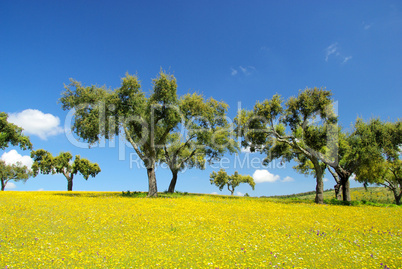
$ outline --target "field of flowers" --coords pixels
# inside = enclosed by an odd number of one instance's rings
[[[263,268],[402,268],[401,242],[402,244],[402,207],[341,206],[308,204],[288,204],[271,202],[265,199],[245,198],[231,198],[223,196],[185,196],[174,198],[144,198],[122,197],[120,193],[78,192],[8,192],[0,192],[0,268]]]

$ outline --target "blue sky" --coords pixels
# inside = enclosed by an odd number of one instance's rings
[[[401,116],[402,56],[402,2],[396,1],[146,1],[0,1],[0,110],[15,116],[28,127],[40,117],[41,123],[27,128],[35,149],[44,148],[56,155],[61,151],[69,151],[98,163],[103,171],[96,177],[85,181],[80,175],[74,179],[74,190],[114,191],[131,190],[147,191],[146,169],[136,167],[136,157],[129,148],[119,157],[118,141],[114,146],[80,148],[70,142],[62,131],[67,114],[57,102],[65,85],[73,78],[87,85],[94,84],[117,88],[126,72],[138,74],[144,91],[151,90],[151,79],[157,75],[161,67],[176,75],[179,95],[195,91],[229,103],[229,117],[235,117],[239,101],[243,108],[251,109],[256,101],[271,98],[276,92],[287,98],[307,87],[325,87],[333,92],[333,98],[337,101],[340,124],[347,129],[358,116],[368,119],[374,117],[394,121]],[[242,154],[237,157],[228,155],[228,172],[253,175],[256,170],[266,170],[258,174],[275,182],[258,183],[254,192],[249,186],[240,186],[235,190],[255,196],[295,193],[314,190],[315,179],[295,173],[290,163],[280,167],[277,162],[267,168],[259,165],[260,154]],[[192,192],[229,194],[227,190],[221,192],[209,183],[209,173],[220,169],[218,164],[205,170],[188,170],[180,175],[176,190]],[[62,175],[40,176],[23,183],[10,184],[16,190],[65,190],[67,182]],[[171,175],[169,170],[161,168],[157,169],[158,191],[167,190]],[[328,173],[325,188],[332,188],[335,182]],[[0,155],[16,149],[21,156],[30,154],[12,146]]]

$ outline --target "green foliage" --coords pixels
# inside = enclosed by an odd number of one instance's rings
[[[141,89],[141,85],[138,77],[127,74],[122,80],[121,87],[112,91],[105,87],[89,86],[84,86],[79,82],[72,80],[63,93],[60,101],[64,110],[71,109],[76,109],[72,130],[82,139],[92,144],[98,142],[102,137],[109,139],[118,134],[120,130],[124,130],[124,135],[148,169],[149,191],[149,196],[157,196],[157,191],[155,173],[156,162],[166,162],[174,174],[186,166],[192,167],[203,168],[206,161],[217,160],[226,152],[236,152],[239,148],[231,137],[232,133],[231,127],[225,118],[228,106],[227,104],[210,98],[206,100],[201,94],[187,94],[179,98],[177,94],[177,83],[174,76],[161,71],[157,78],[153,79],[153,88],[148,97]]]
[[[234,135],[232,127],[226,120],[226,116],[228,105],[223,102],[219,102],[212,98],[206,99],[200,94],[194,93],[184,95],[180,100],[180,111],[183,118],[181,129],[169,134],[166,145],[164,148],[164,153],[161,157],[160,161],[165,162],[169,167],[173,174],[185,168],[194,168],[204,169],[206,162],[218,161],[226,152],[234,153],[239,151],[238,143],[233,139]],[[173,178],[168,192],[174,192]]]
[[[122,80],[121,86],[113,91],[98,86],[85,87],[81,83],[71,80],[71,84],[67,86],[60,99],[64,110],[71,109],[76,109],[75,119],[72,129],[80,138],[90,143],[96,143],[103,137],[109,139],[118,134],[120,130],[124,130],[124,136],[132,146],[147,168],[150,189],[149,196],[157,196],[157,190],[155,172],[155,164],[163,155],[163,148],[169,138],[169,134],[178,126],[182,119],[180,112],[176,79],[172,76],[161,71],[158,77],[153,80],[153,89],[148,97],[141,89],[141,85],[137,76],[127,74]]]
[[[334,125],[337,123],[337,118],[333,110],[331,97],[332,93],[324,89],[312,88],[308,88],[299,92],[298,96],[289,98],[283,107],[283,100],[281,96],[277,94],[273,96],[271,100],[266,100],[261,103],[257,102],[252,111],[241,111],[237,116],[235,121],[237,125],[237,133],[243,137],[242,144],[243,147],[248,147],[253,151],[258,151],[267,155],[263,164],[267,164],[273,160],[278,158],[281,162],[287,162],[294,160],[298,164],[294,167],[299,173],[310,174],[312,170],[317,182],[317,195],[316,199],[318,203],[322,203],[323,181],[323,176],[326,165],[322,160],[326,155],[330,154],[330,147],[328,142],[333,140]]]
[[[4,191],[5,187],[8,182],[12,180],[15,181],[21,181],[25,182],[28,178],[32,176],[32,172],[30,171],[28,167],[24,166],[20,163],[15,164],[7,165],[4,161],[0,160],[0,174],[1,186],[1,190]]]
[[[232,193],[230,194],[233,195],[235,189],[238,185],[242,183],[246,183],[250,185],[254,191],[255,185],[254,179],[251,176],[247,175],[240,175],[236,170],[234,174],[229,176],[224,169],[219,170],[216,174],[216,172],[212,172],[210,175],[210,183],[215,185],[222,191],[223,187],[227,186],[228,190]]]
[[[364,154],[360,159],[359,165],[355,173],[357,181],[367,184],[379,184],[384,186],[393,192],[395,198],[396,204],[400,204],[402,196],[402,162],[401,158],[402,138],[402,122],[399,120],[395,122],[382,122],[378,119],[373,119],[366,123],[362,120],[358,119],[355,125],[355,135],[359,137],[361,141],[359,146],[364,149]]]
[[[88,159],[83,159],[78,155],[76,155],[74,161],[72,161],[73,157],[70,152],[61,152],[58,156],[54,157],[48,151],[41,149],[31,152],[31,157],[34,161],[32,168],[33,174],[35,178],[39,173],[44,174],[63,174],[69,182],[68,190],[72,190],[72,183],[74,175],[79,173],[87,180],[89,176],[94,177],[101,171],[97,163],[91,163]]]
[[[29,137],[22,134],[23,129],[19,127],[14,124],[7,121],[8,117],[7,113],[1,112],[0,113],[0,149],[4,150],[6,148],[11,144],[11,145],[16,146],[18,145],[21,149],[25,150],[28,149],[32,149],[32,145],[30,141]]]

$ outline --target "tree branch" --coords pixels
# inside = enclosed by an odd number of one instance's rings
[[[131,137],[130,133],[127,127],[125,126],[123,126],[125,133],[126,137],[129,141],[133,147],[139,157],[143,160],[145,159],[145,156],[142,154],[137,145],[133,140]]]
[[[338,174],[334,171],[328,166],[327,168],[330,173],[331,173],[335,180],[337,184],[340,184],[340,180]]]

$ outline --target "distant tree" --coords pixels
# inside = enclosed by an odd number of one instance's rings
[[[67,152],[61,152],[57,157],[53,157],[52,154],[45,150],[39,148],[39,150],[31,152],[31,158],[33,158],[34,162],[32,166],[34,177],[36,177],[39,173],[44,174],[54,174],[58,173],[63,174],[66,178],[68,182],[67,190],[72,192],[73,184],[73,179],[76,174],[79,173],[87,180],[89,176],[94,177],[101,171],[97,163],[92,163],[86,159],[81,159],[79,155],[76,155],[73,162],[71,153]]]
[[[305,171],[303,167],[307,161],[312,169],[316,179],[316,203],[323,203],[323,192],[324,190],[323,179],[324,172],[327,164],[323,160],[323,156],[327,155],[331,152],[330,147],[327,142],[332,139],[331,134],[337,122],[337,118],[334,113],[332,105],[331,92],[323,89],[314,88],[312,89],[308,88],[303,91],[300,91],[297,97],[290,97],[286,103],[285,108],[282,106],[283,100],[280,95],[276,94],[272,99],[257,103],[252,111],[243,110],[237,115],[236,120],[239,135],[243,137],[242,146],[249,147],[251,151],[258,151],[266,154],[267,156],[263,163],[268,163],[274,159],[280,159],[284,162],[295,160],[299,163],[298,172]]]
[[[215,184],[219,189],[221,191],[226,185],[231,194],[232,195],[233,195],[236,187],[241,183],[245,183],[249,184],[252,188],[254,191],[255,185],[254,179],[251,176],[247,175],[240,175],[237,171],[232,175],[229,176],[225,171],[226,170],[222,169],[221,170],[216,173],[217,172],[212,172],[210,175],[210,180],[211,184]]]
[[[21,181],[25,182],[28,178],[32,176],[32,171],[30,171],[28,167],[23,165],[19,162],[15,164],[6,164],[4,161],[0,160],[0,171],[1,187],[1,191],[4,191],[6,186],[8,182],[12,180],[18,182],[16,181]]]
[[[169,193],[173,193],[177,182],[178,172],[185,168],[194,168],[204,169],[207,161],[211,163],[218,160],[227,152],[233,153],[239,151],[238,143],[233,139],[234,135],[226,119],[227,104],[223,102],[219,102],[212,98],[205,100],[203,96],[195,93],[184,95],[180,100],[179,106],[181,114],[184,116],[185,134],[178,131],[170,134],[164,149],[164,153],[161,160],[168,165],[172,173],[172,178],[168,190]]]
[[[365,152],[365,158],[361,158],[358,168],[355,173],[357,181],[367,184],[378,184],[384,186],[393,192],[396,204],[400,206],[402,195],[402,162],[401,158],[402,150],[402,121],[390,122],[382,122],[378,119],[373,119],[366,123],[359,118],[355,126],[355,134],[361,138],[361,144],[359,145]]]
[[[1,112],[0,113],[0,149],[4,150],[6,148],[11,144],[11,145],[16,146],[18,145],[21,149],[25,150],[28,149],[32,149],[32,145],[30,141],[29,137],[22,134],[23,129],[19,127],[14,124],[7,121],[8,117],[7,113]]]

